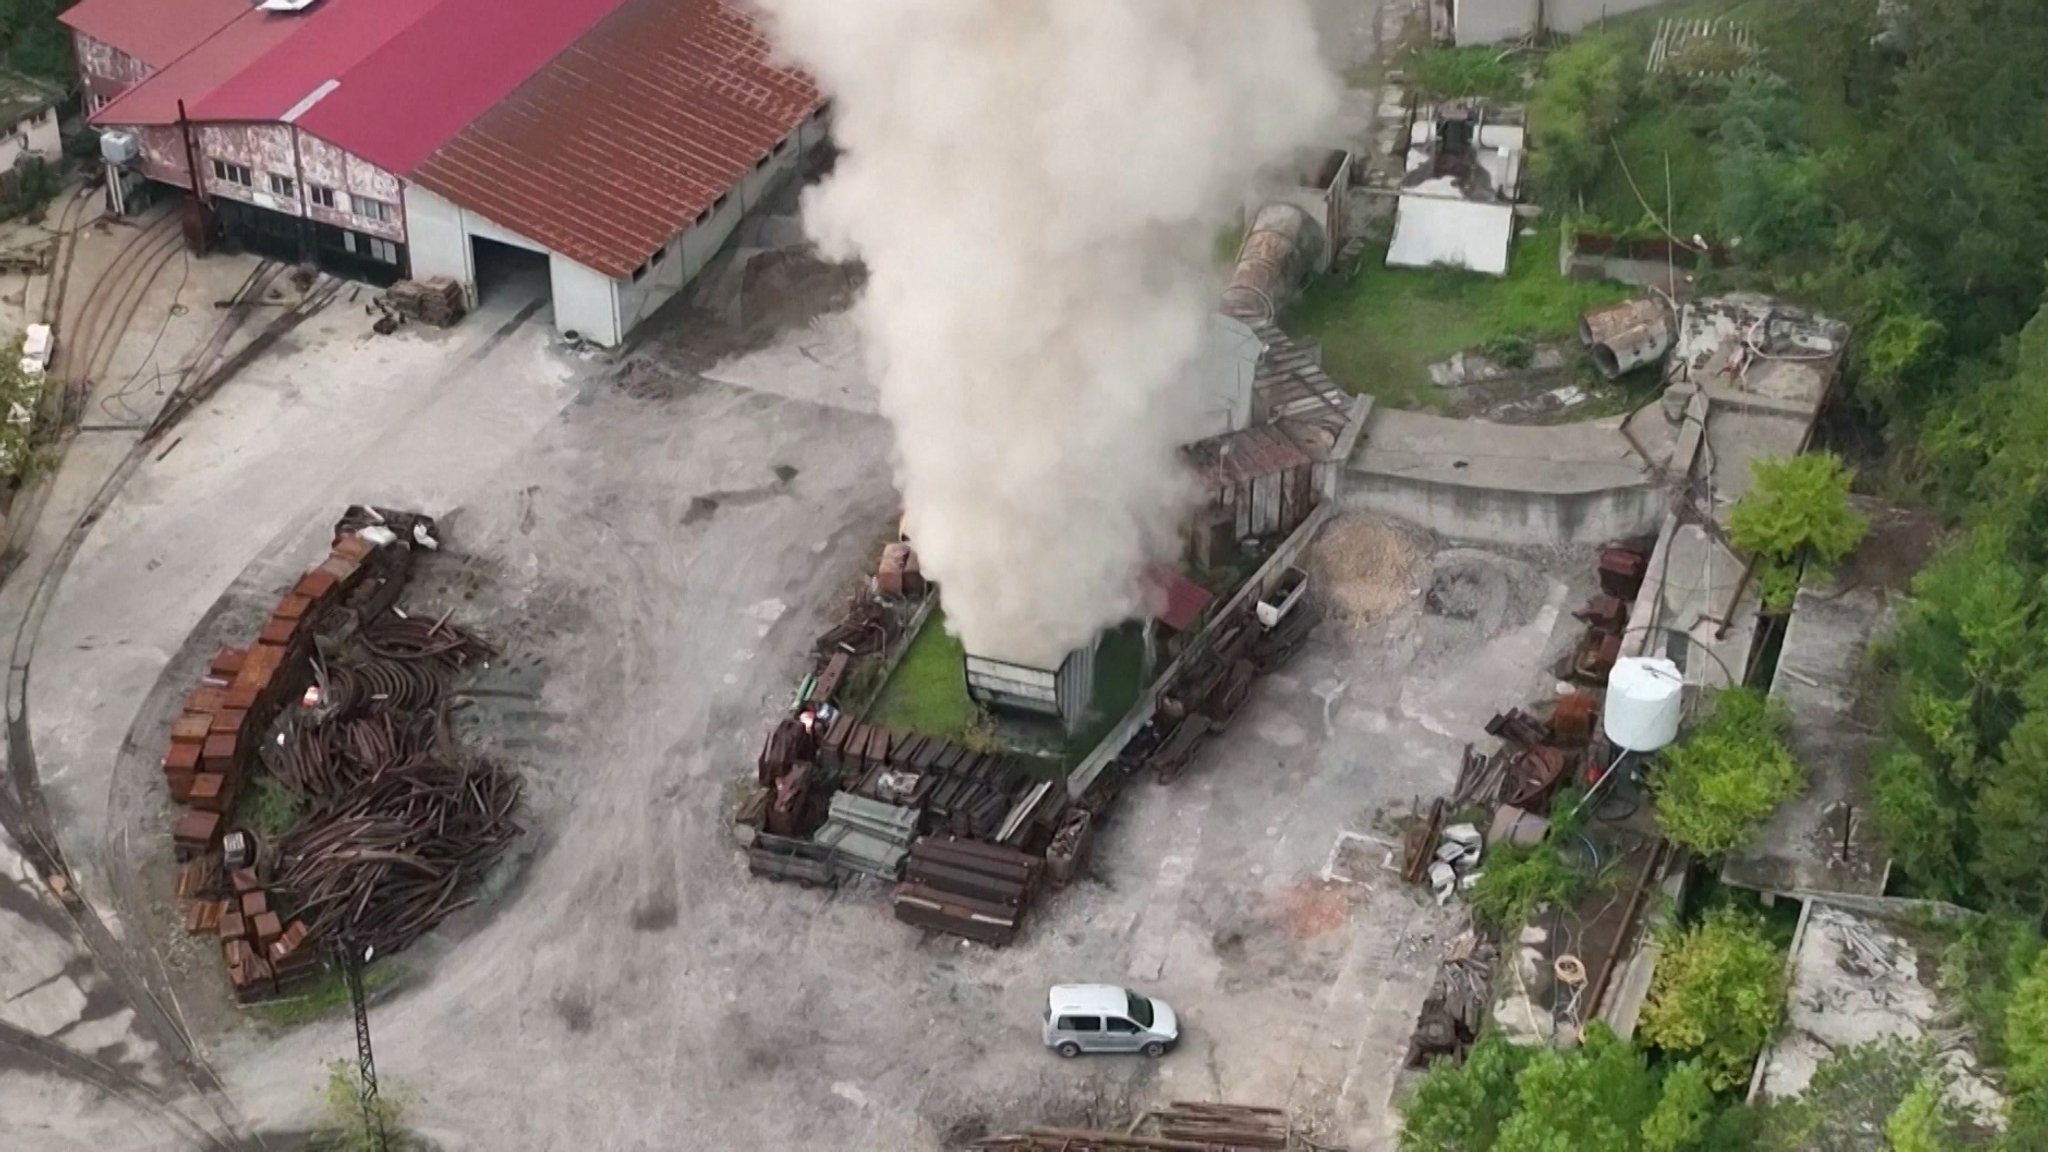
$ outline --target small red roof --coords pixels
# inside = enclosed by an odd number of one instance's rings
[[[250,0],[82,0],[60,14],[60,22],[97,40],[107,43],[153,68],[161,68],[178,59],[251,10]]]
[[[821,95],[805,74],[772,63],[767,40],[728,0],[626,0],[623,6],[427,158],[410,174],[417,183],[471,211],[615,279],[625,277],[726,194],[821,104]]]
[[[1154,619],[1177,632],[1186,632],[1192,629],[1213,598],[1209,591],[1169,565],[1153,564],[1146,569],[1144,581],[1153,603],[1159,606],[1154,610]]]

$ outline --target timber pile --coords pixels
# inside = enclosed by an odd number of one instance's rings
[[[1344,1152],[1336,1146],[1320,1143],[1295,1126],[1283,1110],[1258,1106],[1178,1102],[1146,1114],[1139,1122],[1119,1131],[1035,1127],[1013,1135],[988,1137],[975,1141],[970,1147],[991,1152],[1115,1152],[1140,1149],[1155,1152],[1251,1152],[1274,1149],[1283,1152]]]
[[[1041,859],[1014,850],[952,837],[931,837],[912,844],[906,879],[893,894],[894,914],[899,921],[998,946],[1012,941],[1036,886]]]
[[[439,327],[451,326],[462,318],[466,309],[461,286],[449,277],[430,277],[423,280],[401,280],[391,286],[384,295],[383,301],[390,311],[400,316]]]

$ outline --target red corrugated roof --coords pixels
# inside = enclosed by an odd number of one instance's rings
[[[182,56],[251,10],[249,0],[82,0],[59,15],[61,23],[113,46],[153,68],[161,68]]]
[[[1213,598],[1210,592],[1171,566],[1155,563],[1146,569],[1144,580],[1155,605],[1154,619],[1177,632],[1191,631]]]
[[[297,125],[389,171],[405,173],[618,7],[625,0],[325,0],[302,13],[267,13],[239,3],[240,17],[93,116],[96,124],[173,124],[180,99],[193,122],[275,122],[290,116]]]
[[[482,216],[614,278],[624,278],[731,188],[820,105],[820,94],[805,75],[771,63],[769,45],[748,20],[723,0],[628,0],[622,7],[428,157],[411,174],[417,183]]]

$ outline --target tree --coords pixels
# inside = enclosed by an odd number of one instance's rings
[[[1726,689],[1713,696],[1708,715],[1679,743],[1663,751],[1651,783],[1659,826],[1668,839],[1703,856],[1714,857],[1746,844],[1775,808],[1802,788],[1805,776],[1783,740],[1788,718],[1782,707],[1750,689]]]
[[[1851,1048],[1837,1053],[1817,1068],[1805,1092],[1794,1099],[1776,1102],[1760,1112],[1756,1145],[1758,1152],[1886,1152],[1886,1127],[1914,1092],[1927,1082],[1941,1083],[1941,1066],[1928,1048],[1894,1040]]]
[[[1510,1043],[1496,1030],[1487,1034],[1472,1048],[1463,1064],[1448,1060],[1438,1060],[1402,1107],[1403,1126],[1400,1141],[1401,1152],[1485,1152],[1494,1146],[1500,1126],[1516,1108],[1516,1079],[1532,1058],[1532,1050]]]
[[[1737,547],[1756,555],[1763,568],[1761,583],[1767,610],[1786,611],[1796,591],[1802,566],[1809,563],[1827,568],[1853,552],[1867,531],[1868,523],[1849,503],[1852,475],[1832,453],[1811,453],[1791,458],[1757,461],[1752,467],[1753,483],[1730,514],[1730,536]]]
[[[1639,1152],[1639,1132],[1658,1102],[1657,1080],[1640,1054],[1599,1022],[1588,1028],[1581,1047],[1570,1051],[1543,1049],[1517,1079],[1518,1107],[1502,1126],[1494,1152],[1552,1152],[1563,1148],[1578,1152]]]
[[[1710,1080],[1696,1062],[1686,1061],[1674,1066],[1665,1077],[1660,1098],[1654,1110],[1641,1127],[1641,1152],[1697,1152],[1703,1148],[1719,1108]]]
[[[1955,1147],[1949,1136],[1953,1123],[1946,1113],[1940,1085],[1931,1079],[1923,1079],[1912,1091],[1886,1121],[1885,1133],[1888,1152],[1948,1152]]]
[[[1562,204],[1575,199],[1599,178],[1611,158],[1611,136],[1619,129],[1630,102],[1626,76],[1632,75],[1613,45],[1597,36],[1587,36],[1551,54],[1545,61],[1528,116],[1536,132],[1530,163],[1532,178],[1548,197]]]
[[[371,1117],[365,1115],[361,1099],[361,1080],[357,1066],[350,1061],[336,1060],[328,1064],[329,1076],[322,1095],[323,1115],[310,1146],[320,1152],[378,1152],[379,1145]],[[373,1109],[376,1124],[380,1125],[390,1152],[397,1152],[414,1146],[414,1142],[404,1133],[404,1120],[407,1092],[385,1081]]]
[[[2005,1019],[2004,1044],[2007,1058],[2008,1082],[2014,1094],[2048,1099],[2048,952],[2044,952],[2036,960],[2031,970],[2015,988]]]
[[[1667,939],[1654,976],[1650,998],[1642,1015],[1643,1038],[1669,1052],[1696,1058],[1710,1085],[1725,1091],[1746,1082],[1755,1061],[1780,1019],[1785,985],[1784,959],[1758,919],[1732,909],[1718,909],[1692,929]]]

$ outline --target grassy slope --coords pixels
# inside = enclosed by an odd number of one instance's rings
[[[1534,234],[1517,238],[1507,278],[1494,278],[1472,273],[1385,268],[1382,255],[1369,255],[1359,276],[1349,285],[1328,279],[1313,285],[1287,319],[1287,330],[1322,344],[1325,368],[1345,387],[1399,408],[1438,409],[1445,397],[1428,379],[1427,364],[1496,338],[1517,335],[1539,340],[1566,338],[1575,332],[1578,315],[1589,308],[1629,298],[1631,291],[1623,285],[1573,283],[1558,275],[1558,235],[1553,227],[1539,227]]]

